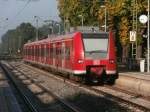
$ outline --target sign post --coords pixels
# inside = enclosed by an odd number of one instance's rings
[[[132,58],[134,58],[134,43],[136,40],[136,31],[130,31],[130,41],[132,44]]]
[[[147,29],[147,71],[149,74],[150,61],[149,63],[150,56],[149,58],[150,54],[150,50],[149,52],[150,48],[149,41],[149,0],[148,1],[148,16],[144,15],[142,15],[139,17],[139,21],[143,24],[147,23],[148,24]]]

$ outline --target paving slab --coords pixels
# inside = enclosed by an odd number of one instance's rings
[[[130,77],[137,78],[145,80],[149,80],[150,82],[150,73],[144,72],[123,72],[118,74],[121,76],[125,76]]]
[[[146,73],[136,72],[125,72],[123,73],[119,73],[119,78],[116,80],[115,85],[117,87],[130,91],[135,93],[146,97],[150,97],[150,74]]]

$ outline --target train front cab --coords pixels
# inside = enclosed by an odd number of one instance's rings
[[[74,73],[77,75],[85,75],[86,77],[90,77],[90,79],[97,80],[103,80],[114,81],[114,78],[115,80],[117,76],[116,71],[116,63],[115,46],[113,37],[113,33],[111,32],[107,33],[77,33],[73,42],[78,44],[74,44],[75,53],[74,56],[75,57],[74,64]],[[108,80],[109,79],[111,80]]]

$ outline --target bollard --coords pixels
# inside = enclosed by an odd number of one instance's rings
[[[140,61],[140,72],[144,72],[145,68],[145,61],[146,60],[142,59]]]

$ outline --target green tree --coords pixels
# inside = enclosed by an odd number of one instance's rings
[[[61,19],[65,22],[66,19],[68,19],[70,23],[71,26],[77,26],[81,25],[81,18],[77,15],[82,15],[83,17],[84,25],[98,25],[98,10],[99,4],[98,0],[85,1],[79,0],[58,0],[58,7],[60,14]]]
[[[16,54],[18,50],[21,50],[21,52],[24,44],[25,43],[29,40],[34,40],[35,38],[35,28],[29,23],[23,23],[19,25],[16,29],[8,30],[2,37],[2,45],[1,47],[3,48],[3,52],[6,53],[12,54]]]

